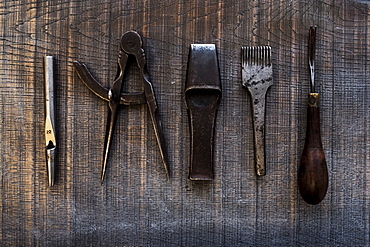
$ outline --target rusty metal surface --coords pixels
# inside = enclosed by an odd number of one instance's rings
[[[250,92],[253,116],[252,119],[253,122],[255,159],[255,168],[257,176],[262,176],[266,175],[265,142],[265,121],[266,99],[267,90],[273,85],[273,75],[271,59],[271,47],[267,46],[260,46],[256,47],[242,47],[242,85]]]
[[[134,31],[128,31],[122,35],[121,42],[121,49],[119,53],[117,74],[111,89],[106,88],[94,78],[85,65],[77,61],[74,62],[75,69],[77,74],[84,84],[95,94],[108,102],[109,109],[107,119],[106,136],[105,134],[104,150],[101,175],[101,184],[104,181],[109,154],[112,143],[113,132],[117,120],[117,116],[120,104],[138,104],[147,103],[153,124],[164,166],[168,179],[169,177],[169,173],[168,160],[164,137],[162,129],[161,121],[159,117],[158,109],[154,92],[148,73],[146,66],[146,60],[144,51],[142,48],[142,40],[139,34]],[[127,63],[130,55],[134,56],[136,62],[139,68],[141,76],[143,93],[123,93],[122,90],[123,80]],[[143,97],[143,96],[145,96],[145,102]]]
[[[211,180],[214,178],[213,163],[214,130],[217,111],[221,100],[221,86],[216,48],[215,44],[192,44],[190,48],[189,55],[185,95],[185,99],[188,112],[190,131],[191,136],[190,140],[191,144],[190,159],[189,179],[194,180]]]

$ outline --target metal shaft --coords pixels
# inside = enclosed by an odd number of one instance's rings
[[[46,158],[48,178],[48,182],[49,186],[53,186],[55,178],[55,154],[56,149],[55,126],[55,120],[54,97],[54,83],[53,60],[53,56],[45,56],[44,61],[44,66],[45,88],[45,108],[46,112],[45,127],[45,136]]]
[[[315,81],[314,68],[315,52],[316,26],[312,26],[310,27],[309,42],[309,49],[308,53],[309,57],[310,78],[310,87],[311,93],[314,93],[315,91]]]

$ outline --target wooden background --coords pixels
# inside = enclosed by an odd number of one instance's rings
[[[145,1],[93,0],[89,1],[45,0],[14,1],[2,0],[0,4],[1,147],[0,168],[1,181],[0,220],[0,239],[3,246],[370,246],[370,1],[337,0],[223,1],[149,0]],[[71,63],[76,59],[85,62],[95,76],[106,85],[112,85],[121,35],[127,30],[136,30],[143,36],[149,71],[160,109],[171,167],[171,180],[167,182],[147,107],[143,106],[122,107],[117,124],[105,183],[101,187],[99,180],[108,105],[91,93],[78,79]],[[193,43],[213,43],[217,45],[223,93],[216,124],[214,162],[215,180],[210,182],[195,182],[187,180],[189,163],[189,135],[187,114],[183,97],[189,47]],[[297,168],[304,143],[306,119],[306,100],[309,89],[309,74],[307,66],[307,45],[309,25],[318,25],[316,78],[321,96],[322,136],[330,177],[328,192],[321,204],[314,206],[306,204],[299,195],[296,178]],[[241,84],[241,46],[272,45],[274,84],[268,93],[266,122],[267,176],[260,178],[255,177],[250,98]],[[44,104],[43,55],[55,55],[58,163],[55,187],[47,187],[44,146]],[[141,86],[133,66],[124,87],[126,91],[136,91]]]

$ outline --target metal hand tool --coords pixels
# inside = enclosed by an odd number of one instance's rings
[[[46,113],[45,128],[46,150],[46,160],[47,166],[48,182],[49,186],[53,186],[55,178],[55,164],[56,148],[55,125],[54,102],[54,97],[53,60],[53,56],[44,56],[44,68],[45,90],[45,99]]]
[[[216,51],[216,46],[213,44],[192,44],[190,49],[186,84],[185,95],[186,104],[188,112],[190,126],[191,140],[191,161],[189,175],[189,179],[194,180],[211,180],[214,178],[213,165],[213,150],[214,130],[217,111],[220,103],[222,94],[218,63]]]
[[[309,54],[310,80],[310,92],[308,96],[307,119],[306,138],[303,152],[298,170],[298,185],[301,196],[308,204],[317,204],[322,201],[326,194],[328,186],[328,174],[326,162],[321,140],[320,125],[320,109],[318,105],[319,101],[319,94],[315,92],[314,68],[315,46],[316,27],[311,27],[310,30],[308,54]]]
[[[101,177],[101,183],[103,183],[106,171],[107,162],[112,139],[114,126],[117,119],[117,115],[120,104],[126,105],[139,104],[147,104],[150,113],[162,158],[164,163],[164,167],[168,178],[169,178],[169,172],[167,154],[165,147],[165,142],[161,122],[159,116],[156,100],[151,82],[150,82],[146,64],[146,60],[144,51],[142,48],[142,40],[139,34],[133,30],[128,32],[124,33],[121,39],[121,49],[119,53],[117,75],[114,81],[113,87],[110,89],[106,88],[93,77],[84,64],[77,61],[74,62],[75,69],[77,74],[82,81],[91,91],[104,100],[108,102],[109,110],[107,119],[107,123]],[[139,68],[141,76],[143,92],[139,93],[122,93],[122,82],[124,75],[126,66],[130,55],[134,57]]]
[[[271,46],[259,46],[257,47],[242,47],[242,85],[247,88],[251,96],[253,115],[254,141],[255,159],[255,167],[257,176],[262,176],[266,174],[265,161],[265,142],[264,138],[265,118],[265,101],[267,90],[273,83],[271,57]]]

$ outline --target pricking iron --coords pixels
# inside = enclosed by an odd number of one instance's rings
[[[257,176],[263,176],[266,174],[265,155],[265,111],[266,103],[265,105],[266,92],[273,83],[272,67],[271,60],[271,46],[259,46],[257,47],[242,47],[242,85],[247,88],[250,93],[253,113],[254,148],[255,152],[255,168]]]
[[[189,175],[189,179],[194,180],[211,180],[214,178],[213,167],[213,149],[214,131],[216,115],[221,99],[221,86],[219,73],[219,69],[215,45],[211,44],[191,44],[188,63],[187,77],[185,93],[185,99],[189,117],[191,141],[191,161]]]

